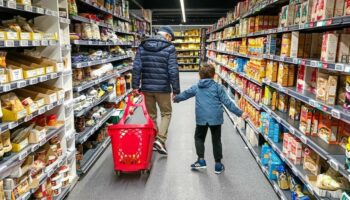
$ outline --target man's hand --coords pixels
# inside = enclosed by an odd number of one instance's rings
[[[133,89],[132,92],[133,97],[134,96],[138,96],[140,93],[138,89]]]
[[[175,100],[176,94],[174,92],[172,95],[172,101],[175,102]]]
[[[248,118],[248,114],[245,112],[243,112],[243,114],[241,116],[242,119],[247,119]]]

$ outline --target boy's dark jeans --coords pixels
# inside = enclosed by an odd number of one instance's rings
[[[196,151],[199,159],[200,158],[204,158],[205,146],[205,141],[208,129],[209,128],[210,128],[212,137],[213,153],[214,153],[215,162],[221,162],[222,157],[222,152],[221,133],[221,125],[210,126],[208,124],[204,126],[200,125],[196,125],[195,137],[195,141]]]

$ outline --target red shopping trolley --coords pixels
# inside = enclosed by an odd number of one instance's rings
[[[127,105],[123,116],[117,125],[112,125],[108,127],[108,133],[111,138],[115,172],[118,176],[122,172],[135,172],[139,171],[142,173],[148,173],[151,167],[151,163],[153,144],[155,139],[156,133],[156,129],[153,122],[148,113],[145,104],[145,98],[143,94],[141,94],[142,102],[138,104],[134,104],[131,99],[131,95],[128,96]],[[141,107],[146,120],[146,124],[126,124],[127,117],[131,114],[132,109],[136,109],[136,107]]]

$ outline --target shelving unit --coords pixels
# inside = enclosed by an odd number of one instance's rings
[[[350,64],[344,57],[348,57],[350,53],[344,52],[342,57],[337,57],[340,51],[350,47],[341,37],[349,33],[345,31],[339,31],[349,26],[350,17],[345,15],[347,4],[340,6],[339,2],[335,2],[336,9],[332,11],[339,14],[329,14],[325,17],[318,15],[313,19],[312,3],[281,0],[266,0],[249,6],[246,2],[239,2],[236,8],[207,31],[208,39],[206,40],[207,60],[216,66],[218,78],[228,89],[228,93],[235,96],[235,101],[250,114],[247,121],[236,124],[237,120],[230,112],[226,110],[241,136],[257,161],[262,170],[281,199],[290,199],[292,192],[281,190],[277,184],[269,178],[269,174],[261,163],[261,144],[265,141],[279,158],[290,173],[299,179],[316,199],[339,199],[339,193],[319,189],[308,177],[316,176],[301,163],[295,163],[285,154],[286,148],[284,138],[276,142],[270,134],[271,130],[265,123],[277,124],[281,129],[281,135],[288,134],[303,146],[302,151],[305,147],[320,157],[320,163],[339,173],[344,179],[349,180],[350,174],[346,166],[346,151],[338,142],[346,142],[339,139],[350,136],[339,126],[347,126],[350,122],[350,112],[337,102],[329,105],[318,97],[319,78],[323,75],[316,75],[312,82],[315,92],[304,88],[300,89],[300,84],[308,81],[305,77],[311,74],[300,76],[301,69],[313,70],[317,74],[337,77],[335,98],[339,100],[339,89],[345,86],[344,78],[349,76]],[[311,126],[316,126],[317,134],[312,136],[303,132],[303,118],[296,120],[290,117],[290,99],[311,110],[314,117],[310,120]],[[321,138],[326,133],[318,133],[321,127],[327,127],[324,117],[338,124],[331,127],[338,128],[334,136],[337,144],[330,144]],[[306,12],[306,21],[301,17],[297,19],[290,13],[285,15],[286,9],[295,9],[306,5],[310,6]],[[279,104],[274,105],[269,98],[269,91],[278,96],[286,97],[286,110],[282,112]],[[307,44],[313,45],[317,35],[320,35],[320,44],[312,47],[316,57],[305,54],[309,51]],[[281,71],[284,65],[295,72],[285,72],[291,81],[282,85],[283,76]],[[334,42],[335,48],[328,45],[328,35],[335,33],[331,31],[338,31]],[[246,136],[253,130],[259,141],[257,145]],[[329,48],[334,48],[333,52],[335,59],[329,58]],[[305,113],[300,116],[300,110],[295,112],[298,117],[304,117]],[[280,17],[278,23],[274,23],[276,18]],[[263,116],[270,120],[274,121],[264,121]],[[311,39],[300,40],[305,36]],[[264,41],[264,45],[260,46],[260,41]],[[276,79],[274,78],[273,72],[276,72]],[[324,169],[317,173],[325,173]],[[340,40],[343,46],[339,48]],[[249,127],[249,132],[243,127]],[[277,104],[282,101],[277,99]],[[318,124],[313,124],[315,119]]]
[[[178,61],[179,68],[181,72],[195,72],[199,70],[200,60],[200,45],[202,41],[201,37],[201,33],[200,35],[202,29],[194,29],[191,28],[187,29],[181,29],[181,31],[175,31],[175,41],[172,43],[176,46],[178,55],[177,57]],[[197,49],[198,47],[198,52],[194,50],[192,52],[192,49]]]

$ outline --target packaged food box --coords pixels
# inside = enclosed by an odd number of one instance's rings
[[[18,4],[27,5],[31,5],[31,0],[16,0],[17,5]]]
[[[322,44],[323,37],[322,33],[312,33],[311,44],[310,58],[315,58],[319,59],[321,55],[322,46],[323,42]],[[307,39],[306,42],[308,41]]]
[[[307,67],[303,65],[299,65],[297,77],[297,90],[299,91],[303,91],[303,90],[315,93],[317,80],[317,68]]]
[[[301,4],[302,6],[301,17],[300,24],[305,24],[306,22],[310,22],[311,20],[311,13],[313,2],[313,0],[308,0],[306,1]]]
[[[65,93],[63,89],[52,86],[45,84],[40,84],[36,86],[39,87],[44,88],[55,91],[57,94],[58,101],[59,100],[64,99],[65,97]]]
[[[16,95],[20,98],[24,98],[22,99],[29,97],[36,103],[38,109],[44,106],[45,104],[45,99],[43,95],[39,93],[33,92],[29,90],[25,90],[19,89],[15,91]]]
[[[58,100],[57,92],[54,90],[49,89],[41,87],[40,87],[37,85],[33,86],[30,86],[25,88],[32,90],[32,91],[36,91],[43,94],[48,95],[49,99],[50,99],[49,104],[51,104],[57,102]]]
[[[288,142],[289,144],[289,138],[292,137],[289,133],[283,133],[283,147],[282,151],[284,155],[288,157],[289,153],[289,147]]]
[[[331,75],[328,77],[327,88],[326,103],[329,105],[334,105],[336,101],[337,90],[338,76],[335,75]]]
[[[268,61],[267,64],[266,74],[266,78],[272,82],[277,82],[277,76],[278,66],[278,62],[270,61]]]
[[[295,4],[294,11],[294,24],[299,24],[301,20],[302,5],[298,3],[299,4]]]
[[[288,85],[288,72],[289,68],[288,64],[280,62],[279,64],[278,73],[278,79],[277,77],[278,84],[279,84],[284,87],[287,87]]]
[[[20,89],[16,90],[16,94],[17,93],[22,96],[28,96],[32,98],[33,99],[44,99],[46,105],[51,104],[57,101],[57,96],[56,92],[50,90],[46,90],[48,94],[47,94],[41,91],[46,91],[42,89],[41,88],[39,92],[39,89],[34,91],[27,88],[23,88],[25,89]]]
[[[312,116],[313,109],[306,105],[302,105],[301,107],[300,120],[299,130],[304,134],[306,135],[310,135],[311,128]]]
[[[295,65],[291,64],[288,66],[288,87],[292,87],[294,86],[295,78]]]
[[[347,58],[350,54],[350,34],[341,34],[339,38],[338,50],[337,55],[337,62],[340,62],[345,63],[346,61],[346,56]],[[345,56],[345,60],[343,60],[343,56]]]
[[[319,134],[318,132],[319,137],[329,144],[336,144],[337,142],[337,138],[339,122],[337,119],[330,117],[332,116],[325,113],[321,113],[320,115],[319,128]]]
[[[340,17],[344,15],[344,10],[345,0],[335,0],[334,16],[335,17]]]
[[[332,18],[334,13],[334,8],[335,0],[318,0],[317,15],[317,20],[322,20],[330,18]]]
[[[295,165],[297,165],[301,164],[302,160],[302,142],[298,139],[294,138],[291,140],[290,147],[290,155],[289,160]]]
[[[327,92],[328,87],[328,83],[329,75],[318,71],[317,76],[317,83],[316,96],[317,100],[319,100],[325,102],[326,102]]]
[[[344,14],[345,16],[350,15],[350,0],[345,0],[344,5]]]
[[[320,111],[319,111],[315,109],[313,111],[311,126],[311,136],[318,136],[318,127],[319,123]]]
[[[18,144],[16,143],[12,143],[12,152],[13,152],[17,153],[21,151],[26,147],[30,144],[29,143],[28,138],[25,139],[19,143]]]
[[[326,62],[334,62],[336,61],[336,57],[338,40],[338,34],[334,32],[325,32],[323,36],[321,54],[321,61]]]
[[[35,64],[32,63],[32,67],[28,67],[28,66],[22,63],[11,60],[8,59],[7,62],[10,66],[12,70],[13,69],[19,70],[23,73],[21,73],[22,79],[24,78],[27,79],[36,77],[44,74],[45,70],[44,68],[40,67],[39,67]],[[27,61],[26,63],[28,63]]]
[[[337,142],[342,148],[346,149],[346,144],[348,143],[348,139],[350,136],[350,127],[347,123],[343,121],[339,121],[339,131],[337,137]]]
[[[318,154],[308,147],[307,146],[304,150],[303,168],[304,169],[309,171],[310,172],[314,175],[318,175],[319,174],[321,169],[320,162],[320,157]]]
[[[290,56],[291,40],[291,33],[284,33],[282,36],[281,54],[281,56],[285,56],[288,57]]]
[[[8,65],[7,71],[9,76],[10,81],[12,82],[16,81],[23,80],[24,76],[23,75],[23,70],[20,68],[18,68],[14,66]]]
[[[9,82],[10,80],[8,73],[8,70],[2,69],[0,67],[0,84],[4,84]]]
[[[278,110],[282,112],[287,112],[288,106],[288,96],[286,94],[280,93],[279,92],[278,101]]]

